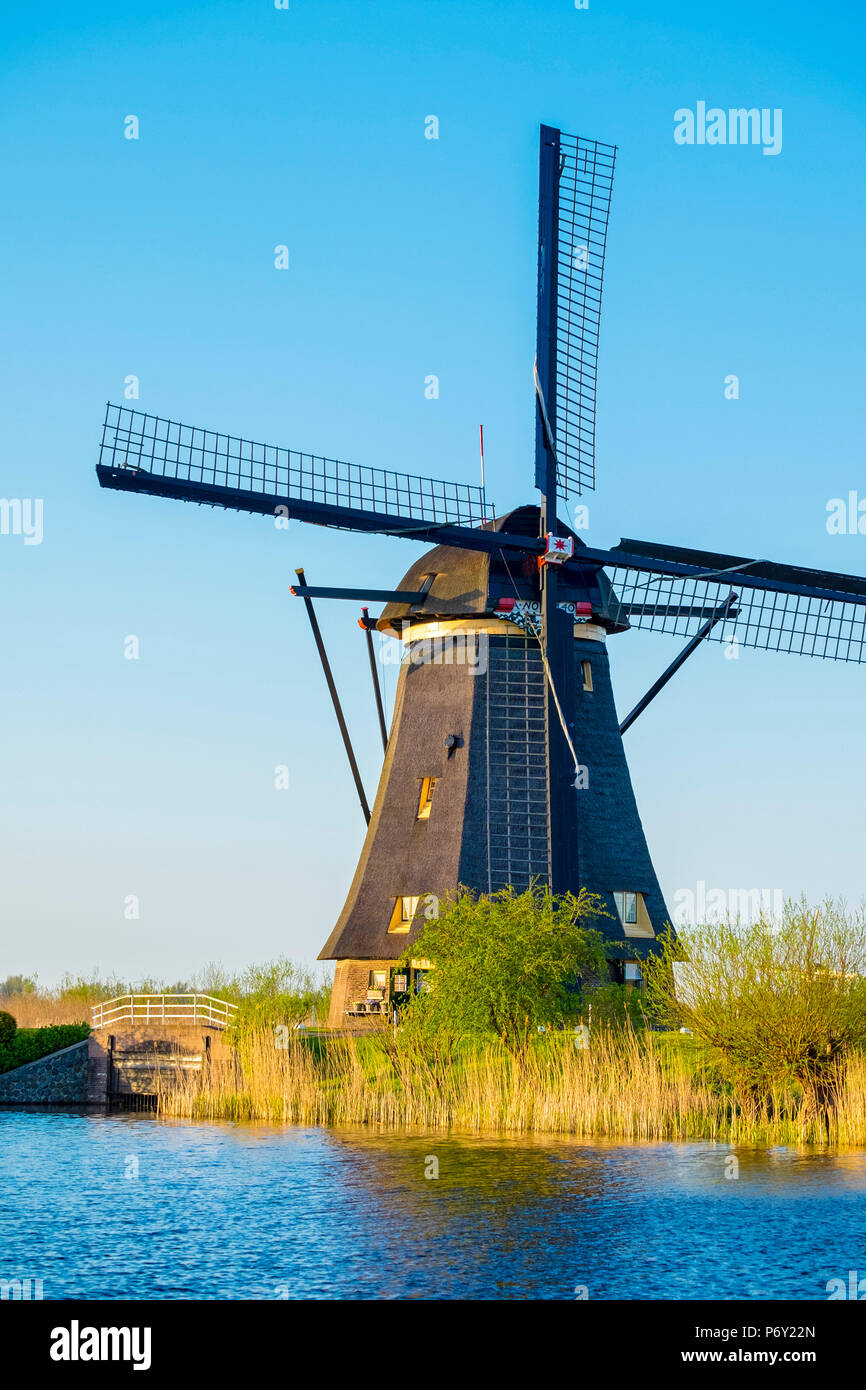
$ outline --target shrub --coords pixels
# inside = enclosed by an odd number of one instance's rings
[[[41,1028],[25,1028],[16,1030],[8,1040],[0,1042],[0,1074],[84,1040],[90,1035],[90,1024],[83,1023],[52,1025]]]
[[[627,985],[612,983],[607,983],[582,990],[580,998],[583,1021],[592,1024],[593,1028],[609,1028],[614,1029],[624,1027],[643,1028],[646,1022],[641,992]]]
[[[0,1048],[5,1048],[9,1046],[16,1033],[17,1025],[15,1018],[9,1013],[5,1011],[0,1011]]]
[[[598,976],[604,968],[602,935],[589,925],[605,914],[601,899],[586,892],[556,896],[535,885],[521,894],[510,888],[485,896],[463,889],[440,906],[439,916],[426,921],[419,935],[402,957],[404,963],[415,957],[429,960],[434,967],[428,978],[429,989],[411,1000],[404,1016],[408,1034],[452,1045],[461,1036],[495,1035],[514,1056],[522,1058],[539,1027],[556,1027],[579,1015],[580,999],[575,987],[581,976]]]
[[[711,1047],[737,1096],[748,1108],[773,1105],[774,1094],[791,1083],[799,1085],[814,1108],[823,1113],[835,1104],[839,1065],[866,1036],[866,919],[862,912],[851,915],[832,901],[815,908],[788,902],[781,921],[759,920],[753,924],[711,923],[694,930],[680,932],[679,941],[663,938],[661,954],[646,963],[648,1008],[663,1022],[684,1024]]]
[[[323,980],[306,967],[294,963],[284,956],[275,961],[251,966],[237,979],[225,982],[217,994],[238,1003],[237,1024],[239,1029],[289,1027],[310,1017],[314,1009],[320,1022],[327,1017],[330,988]]]

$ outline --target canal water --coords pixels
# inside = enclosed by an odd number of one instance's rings
[[[828,1281],[866,1275],[866,1152],[829,1153],[790,1148],[757,1151],[704,1143],[631,1144],[538,1138],[472,1137],[157,1120],[149,1115],[30,1111],[0,1111],[0,1279],[41,1279],[44,1299],[405,1299],[828,1299]]]

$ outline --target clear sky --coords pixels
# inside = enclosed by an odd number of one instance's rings
[[[298,564],[312,583],[393,586],[420,552],[416,543],[335,532],[99,490],[94,473],[102,411],[136,374],[142,410],[353,461],[476,482],[478,422],[485,423],[489,493],[499,510],[531,499],[538,122],[619,145],[607,266],[600,363],[597,494],[590,495],[590,544],[633,536],[866,574],[866,536],[827,534],[826,502],[866,486],[864,464],[863,23],[858,6],[613,0],[480,0],[360,4],[342,0],[239,0],[126,6],[82,3],[6,7],[3,19],[1,270],[4,338],[0,494],[44,500],[43,543],[0,534],[4,627],[0,974],[36,971],[48,983],[67,969],[184,976],[213,958],[233,967],[281,953],[311,961],[342,908],[364,831],[303,610],[287,591]],[[700,652],[625,738],[645,827],[666,897],[698,887],[864,894],[865,669],[711,646]],[[363,640],[352,605],[320,604],[320,615],[371,798],[381,759]],[[676,144],[673,113],[697,105],[782,109],[783,149]],[[610,642],[620,712],[625,714],[682,643],[637,631]],[[290,247],[290,270],[274,269],[275,245]],[[724,379],[739,376],[740,399],[725,400]],[[278,764],[290,767],[289,790],[273,787]],[[126,116],[139,117],[140,139],[124,138]],[[123,916],[129,894],[141,900],[138,921]],[[140,659],[124,659],[126,637],[139,638]],[[439,140],[425,139],[426,116],[439,117]],[[440,378],[438,401],[423,394],[429,373]]]

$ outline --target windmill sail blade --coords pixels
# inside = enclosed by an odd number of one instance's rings
[[[626,553],[629,557],[638,557],[738,576],[741,583],[746,584],[750,579],[786,583],[790,585],[821,589],[836,594],[851,594],[866,595],[866,578],[803,567],[663,544],[622,538],[615,550]]]
[[[610,552],[586,552],[610,570],[622,617],[632,626],[686,636],[695,633],[702,608],[718,606],[733,589],[738,595],[736,610],[708,636],[707,641],[735,641],[747,647],[860,663],[866,661],[866,581],[863,577],[654,543],[624,539]]]
[[[479,526],[490,513],[481,487],[353,464],[265,444],[169,420],[133,409],[108,403],[104,422],[98,469],[101,485],[118,489],[148,492],[219,506],[271,513],[282,503],[289,504],[289,514],[305,514],[305,519],[316,520],[318,515],[329,525],[353,529],[376,529],[363,519],[381,517],[440,526]]]
[[[547,415],[557,462],[557,482],[563,497],[595,487],[596,381],[603,274],[616,147],[541,126],[542,149],[552,143],[557,161],[542,167],[541,204],[548,209],[548,218],[540,218],[537,383],[541,403],[540,416]],[[541,474],[542,447],[539,443],[537,485],[543,489]],[[539,419],[539,434],[546,433],[544,418]]]

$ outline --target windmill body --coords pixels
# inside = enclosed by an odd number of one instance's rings
[[[415,563],[398,588],[412,592],[433,577],[421,604],[388,604],[376,626],[404,645],[386,757],[361,858],[342,913],[319,958],[337,961],[330,1017],[332,1026],[365,1013],[357,1008],[384,986],[392,998],[394,977],[402,977],[409,992],[426,973],[423,959],[394,967],[440,902],[462,885],[483,893],[550,880],[547,812],[546,679],[540,643],[531,628],[541,606],[537,563],[507,563],[501,555],[438,546]],[[593,570],[560,583],[559,601],[573,606],[570,658],[577,695],[572,715],[575,746],[581,749],[581,766],[572,768],[567,789],[578,809],[576,835],[568,856],[575,890],[582,885],[603,897],[608,916],[599,919],[615,979],[635,973],[668,916],[643,832],[628,771],[611,688],[606,639],[623,628],[607,587]],[[499,520],[494,527],[538,536],[538,507],[526,507]]]
[[[541,881],[556,893],[585,887],[602,895],[610,915],[601,919],[614,978],[634,980],[668,917],[638,816],[621,736],[703,641],[724,640],[768,650],[861,663],[866,659],[866,579],[652,541],[622,540],[610,550],[585,546],[559,517],[559,502],[595,486],[595,393],[602,289],[615,148],[540,127],[534,482],[540,501],[500,516],[479,487],[347,463],[190,426],[127,407],[107,406],[97,471],[100,486],[364,533],[387,535],[428,546],[395,591],[308,586],[303,573],[292,591],[305,602],[369,831],[346,903],[321,957],[338,961],[331,1021],[365,1019],[417,985],[429,963],[411,960],[411,944],[427,914],[461,883],[483,892]],[[385,603],[378,620],[363,609],[362,626],[397,634],[405,649],[390,734],[378,705],[386,756],[373,809],[369,808],[313,608],[314,597]],[[606,648],[607,638],[637,626],[684,636],[688,644],[620,725],[615,712]],[[409,947],[410,966],[394,968]]]

